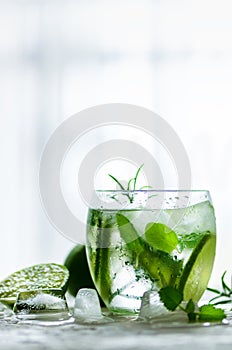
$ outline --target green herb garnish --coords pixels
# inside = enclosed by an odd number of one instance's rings
[[[187,314],[189,321],[194,322],[194,321],[207,322],[218,322],[223,320],[226,316],[224,310],[220,308],[216,308],[214,305],[208,304],[202,306],[198,309],[194,302],[190,299],[184,307],[182,303],[183,299],[183,295],[180,291],[173,287],[169,286],[162,288],[159,292],[160,298],[166,308],[170,311],[174,311],[178,308]]]
[[[178,239],[176,234],[173,230],[164,224],[160,223],[153,222],[146,225],[145,236],[146,240],[153,248],[161,250],[165,252],[170,253],[175,249],[178,243]]]
[[[117,184],[121,190],[127,192],[121,194],[124,195],[129,198],[130,203],[133,203],[134,199],[134,195],[133,194],[128,192],[129,191],[144,190],[142,189],[153,188],[150,186],[143,186],[136,190],[137,180],[142,168],[143,168],[144,164],[142,164],[138,169],[136,172],[135,176],[128,181],[127,186],[123,186],[123,185],[117,178],[110,174],[108,174],[109,178],[110,176],[112,180],[117,183]],[[113,199],[117,200],[116,196],[114,195]]]
[[[215,305],[231,303],[232,301],[232,297],[231,299],[232,293],[232,289],[226,284],[225,280],[225,276],[227,272],[225,270],[221,278],[222,291],[215,289],[211,288],[207,288],[207,290],[213,293],[217,294],[217,296],[216,296],[211,299],[210,299],[209,303]]]
[[[179,273],[182,268],[183,260],[178,260],[171,256],[164,250],[159,249],[155,249],[149,244],[150,242],[145,240],[137,231],[132,223],[121,213],[117,213],[116,216],[117,225],[121,236],[132,256],[131,259],[131,264],[135,266],[135,268],[142,267],[159,286],[162,287],[169,285],[174,285],[177,277]],[[171,242],[167,245],[171,246]],[[173,237],[171,234],[171,241]]]
[[[180,305],[183,300],[183,293],[182,293],[173,287],[169,286],[168,286],[161,289],[160,289],[159,293],[161,301],[163,302],[166,308],[170,311],[175,311],[178,306]]]

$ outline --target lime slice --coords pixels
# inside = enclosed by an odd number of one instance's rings
[[[63,294],[65,293],[67,287],[67,283],[69,278],[69,271],[65,266],[53,263],[48,264],[40,264],[25,268],[12,274],[5,279],[0,283],[0,301],[8,306],[13,306],[16,300],[18,293],[22,291],[28,291],[42,289],[60,289]]]
[[[60,295],[63,293],[61,289],[40,289],[38,290],[34,290],[19,292],[17,296],[17,299],[14,305],[13,311],[16,313],[22,312],[24,315],[32,312],[33,314],[36,313],[54,311],[52,312],[59,311],[63,311],[67,310],[67,305],[65,297]]]
[[[216,237],[213,233],[207,232],[200,240],[191,255],[185,266],[181,276],[180,275],[179,289],[183,294],[185,302],[191,299],[195,302],[199,300],[206,289],[209,281],[213,266],[214,259],[215,255]]]

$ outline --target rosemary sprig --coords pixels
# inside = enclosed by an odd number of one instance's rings
[[[220,290],[208,287],[207,290],[213,293],[217,294],[217,295],[210,299],[209,304],[216,305],[232,303],[232,289],[226,284],[225,280],[225,276],[227,272],[228,271],[224,271],[223,275],[221,277],[221,282],[222,290]],[[221,299],[223,300],[220,300]]]
[[[124,187],[120,181],[115,177],[113,175],[109,174],[107,175],[114,181],[115,181],[121,190],[126,192],[128,193],[123,193],[121,194],[127,196],[131,204],[134,200],[134,193],[131,194],[127,191],[132,191],[130,190],[136,191],[136,186],[138,177],[144,165],[143,163],[138,169],[136,172],[135,176],[129,180],[126,187]],[[143,186],[137,190],[141,190],[147,188],[151,188],[151,186]],[[115,199],[116,200],[115,196],[113,199]]]

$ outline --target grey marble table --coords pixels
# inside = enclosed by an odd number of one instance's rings
[[[186,349],[191,350],[208,349],[212,350],[217,349],[232,349],[232,325],[216,325],[207,327],[201,326],[191,326],[187,325],[182,327],[166,327],[151,323],[142,323],[131,320],[123,321],[122,320],[104,324],[79,324],[75,323],[57,326],[44,326],[32,324],[24,324],[9,322],[4,320],[0,320],[0,350],[36,350],[40,349],[55,350],[81,349],[84,350],[90,349],[99,350],[112,350],[163,349]]]

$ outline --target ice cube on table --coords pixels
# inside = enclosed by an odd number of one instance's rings
[[[139,316],[139,317],[147,319],[155,318],[157,317],[164,316],[170,313],[165,307],[160,299],[158,291],[152,291],[152,290],[144,293],[142,300]]]
[[[83,288],[78,291],[78,292],[76,296],[74,308],[74,315],[77,321],[78,320],[82,320],[91,321],[98,320],[103,318],[101,311],[101,309],[99,299],[96,290],[88,288]]]
[[[47,289],[45,290],[35,290],[20,292],[17,297],[16,303],[15,303],[13,311],[15,312],[18,317],[26,317],[39,318],[43,317],[51,318],[55,315],[59,315],[59,317],[68,318],[69,316],[69,311],[65,297],[62,294],[64,293],[59,289]]]
[[[168,311],[160,299],[158,291],[149,291],[144,293],[143,297],[139,316],[139,320],[143,322],[151,322],[161,327],[163,325],[172,327],[173,326],[179,326],[186,325],[187,317],[186,313],[178,309],[174,311]]]

